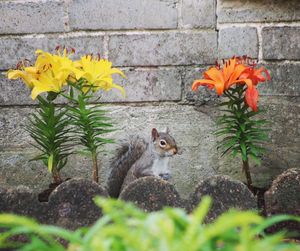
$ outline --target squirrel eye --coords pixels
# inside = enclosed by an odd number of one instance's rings
[[[160,145],[161,147],[165,147],[166,145],[166,141],[164,140],[160,140]]]

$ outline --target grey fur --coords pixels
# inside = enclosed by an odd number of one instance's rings
[[[109,195],[116,198],[119,196],[123,182],[129,170],[132,166],[142,155],[147,148],[148,144],[144,139],[137,136],[131,138],[128,142],[122,143],[121,147],[117,151],[116,156],[112,159],[111,164],[111,171],[108,180],[107,186]]]
[[[130,141],[123,143],[118,150],[116,155],[112,161],[110,166],[111,170],[108,180],[108,192],[111,197],[117,198],[123,189],[129,184],[139,178],[147,176],[156,176],[165,179],[171,178],[168,172],[168,158],[177,153],[177,146],[174,138],[165,132],[159,132],[159,134],[155,128],[152,131],[152,139],[149,143],[144,139],[137,136],[135,137],[131,137]],[[160,148],[159,143],[161,139],[165,140],[172,149]],[[163,177],[156,170],[165,172]]]

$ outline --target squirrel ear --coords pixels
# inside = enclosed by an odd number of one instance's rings
[[[153,128],[152,131],[152,138],[153,142],[156,138],[160,137],[159,136],[158,132],[156,128]]]

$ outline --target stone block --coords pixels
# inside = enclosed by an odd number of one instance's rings
[[[262,36],[263,58],[267,60],[281,60],[285,59],[294,60],[300,60],[300,27],[265,27],[262,31]]]
[[[122,97],[121,93],[117,90],[113,90],[109,92],[101,91],[98,92],[97,96],[101,96],[100,102],[129,102],[152,101],[179,101],[181,98],[181,78],[179,70],[175,68],[157,68],[145,69],[139,68],[141,69],[124,69],[123,71],[127,78],[125,79],[117,75],[114,76],[115,83],[119,84],[124,87],[126,92],[126,96]]]
[[[185,68],[182,72],[182,79],[184,87],[183,92],[183,96],[184,102],[194,104],[198,107],[204,105],[210,105],[218,103],[220,99],[216,93],[215,90],[209,90],[208,88],[204,87],[199,87],[197,91],[192,91],[192,85],[195,80],[204,78],[203,77],[203,73],[210,68],[209,67],[209,66],[205,67],[185,67]]]
[[[63,1],[53,0],[47,1],[43,1],[39,0],[37,1],[1,1],[0,4],[0,34],[9,34],[32,33],[59,32],[64,32],[64,5]]]
[[[170,161],[171,173],[173,178],[170,181],[176,188],[183,197],[187,196],[202,177],[207,177],[215,173],[213,168],[218,158],[216,151],[215,153],[216,145],[215,138],[212,132],[214,129],[214,123],[210,116],[204,113],[197,112],[192,106],[180,105],[173,103],[168,104],[150,105],[145,107],[138,105],[130,105],[124,106],[120,105],[104,106],[105,109],[109,110],[117,131],[111,133],[106,137],[115,139],[117,143],[120,139],[128,138],[132,135],[140,135],[146,138],[150,137],[152,128],[155,127],[159,130],[163,130],[168,126],[178,145],[183,154],[174,156]],[[17,184],[25,184],[46,189],[46,184],[51,183],[51,175],[47,173],[47,168],[40,162],[26,162],[38,153],[29,143],[32,141],[22,125],[25,124],[29,113],[34,110],[31,108],[0,108],[0,133],[1,137],[0,176],[4,179],[0,184],[7,184],[10,186]],[[89,157],[81,154],[71,155],[67,166],[63,169],[62,178],[71,178],[76,176],[92,178],[92,166]],[[111,144],[104,147],[105,152],[98,155],[102,166],[100,176],[102,185],[107,179],[109,171],[109,162],[119,144]],[[33,179],[38,182],[32,182]]]
[[[91,30],[102,29],[106,30],[135,29],[160,29],[177,28],[177,11],[176,6],[177,0],[166,0],[162,1],[156,0],[136,0],[126,1],[118,0],[114,1],[80,0],[74,0],[69,7],[70,28],[74,30],[86,29]]]
[[[298,77],[300,70],[300,64],[295,64],[291,63],[287,64],[279,64],[274,63],[270,64],[262,65],[270,72],[271,80],[264,83],[259,83],[258,88],[262,95],[273,95],[296,96],[300,96],[300,86]]]
[[[1,91],[0,96],[0,105],[4,106],[11,105],[20,105],[35,104],[38,102],[32,100],[30,96],[31,95],[31,91],[27,87],[21,80],[11,80],[7,79],[6,74],[7,73],[3,73],[0,77],[0,87]]]
[[[137,180],[131,183],[124,189],[120,195],[120,199],[132,202],[147,212],[157,211],[162,209],[165,207],[183,207],[183,205],[180,197],[174,186],[164,180],[153,177],[144,177]]]
[[[183,26],[186,28],[214,28],[215,26],[216,17],[215,12],[215,1],[213,0],[185,0],[183,1],[182,2],[182,18]]]
[[[147,66],[170,65],[210,64],[208,63],[213,63],[217,57],[216,49],[217,47],[217,33],[214,31],[195,31],[191,32],[162,32],[152,33],[111,35],[109,42],[109,59],[113,61],[115,65],[122,66]]]
[[[31,61],[35,61],[35,52],[38,48],[49,52],[54,53],[57,45],[75,48],[77,57],[92,53],[96,54],[98,53],[103,54],[103,35],[84,35],[44,35],[36,36],[30,35],[22,37],[16,36],[0,37],[0,52],[1,56],[0,61],[0,70],[6,70],[11,68],[15,68],[17,63],[21,60],[27,59]]]
[[[196,208],[200,202],[203,196],[209,196],[212,198],[213,202],[212,206],[206,218],[208,222],[212,221],[225,212],[232,208],[240,210],[254,210],[257,208],[257,204],[256,199],[252,193],[245,184],[239,181],[234,180],[227,176],[217,175],[205,179],[198,184],[193,194],[191,194],[191,202],[192,208]]]
[[[22,149],[15,148],[14,151],[1,151],[0,156],[0,187],[5,187],[12,188],[19,184],[29,187],[36,193],[37,198],[38,194],[47,189],[50,183],[53,182],[52,176],[48,171],[46,166],[40,161],[31,161],[38,153],[36,149],[27,147],[27,149],[22,148]],[[73,155],[68,159],[68,163],[61,172],[61,175],[64,180],[75,177],[79,177],[92,180],[92,164],[90,158],[81,154]],[[105,176],[102,172],[107,170],[101,170],[101,182],[105,182]]]
[[[223,23],[237,22],[241,23],[250,22],[262,22],[295,21],[300,20],[300,8],[298,0],[255,0],[251,1],[245,0],[218,0],[218,8],[217,12],[218,18],[218,22]]]
[[[253,58],[258,58],[258,39],[257,32],[256,28],[252,27],[233,27],[231,28],[224,28],[220,29],[219,34],[219,46],[218,53],[219,59],[228,58],[235,56],[241,56],[246,55]]]

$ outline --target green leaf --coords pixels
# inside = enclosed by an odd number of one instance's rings
[[[251,150],[249,154],[249,155],[254,162],[258,165],[261,165],[261,160],[256,156],[258,155],[254,154]]]
[[[242,156],[243,160],[246,161],[247,159],[247,148],[244,142],[241,142],[240,144]]]

